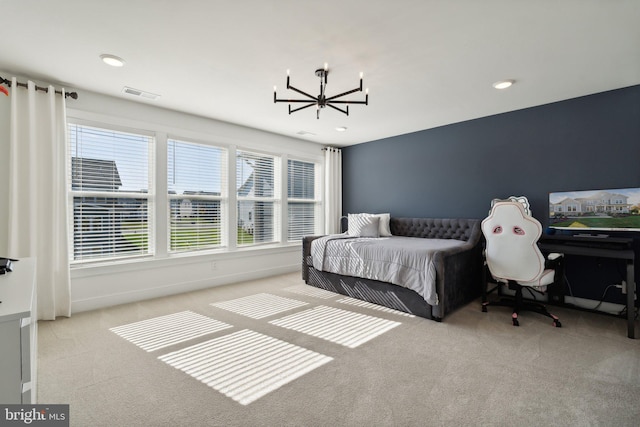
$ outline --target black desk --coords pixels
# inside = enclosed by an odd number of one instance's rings
[[[595,237],[560,235],[543,235],[539,241],[539,246],[542,251],[547,252],[556,252],[571,255],[594,257],[613,258],[626,260],[627,268],[626,278],[627,288],[627,305],[628,337],[634,339],[634,317],[635,313],[634,300],[635,293],[634,268],[635,254],[632,247],[633,239],[627,238]]]

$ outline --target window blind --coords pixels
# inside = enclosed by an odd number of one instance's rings
[[[126,257],[150,254],[153,247],[150,243],[150,227],[152,210],[149,209],[149,196],[153,193],[149,170],[150,153],[153,145],[153,138],[148,135],[130,133],[69,123],[68,128],[70,160],[69,164],[71,212],[73,212],[72,249],[71,259],[78,261],[97,259]]]
[[[280,177],[279,161],[275,156],[238,150],[236,156],[237,221],[238,235],[237,241],[238,245],[247,245],[280,241],[278,230],[280,209],[279,205]]]
[[[310,235],[315,233],[319,202],[316,197],[317,186],[316,171],[316,165],[313,163],[289,159],[287,173],[288,184],[287,189],[288,233],[287,235],[288,241],[298,241],[302,239],[304,235]]]
[[[169,252],[176,252],[221,247],[223,240],[226,198],[224,194],[226,175],[227,153],[224,148],[170,139],[168,143],[168,166],[167,170],[169,207]]]

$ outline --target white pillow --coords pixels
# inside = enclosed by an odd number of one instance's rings
[[[379,225],[379,231],[380,237],[387,237],[392,236],[392,234],[390,230],[390,213],[381,213],[383,214],[379,214],[373,215],[380,218]]]
[[[348,235],[354,237],[380,237],[379,228],[380,218],[369,214],[348,214]]]
[[[379,237],[388,237],[392,236],[390,229],[390,213],[375,214],[363,213],[357,214],[348,214],[348,234],[355,236],[359,231],[359,227],[357,224],[361,217],[379,217]],[[355,234],[351,234],[352,226],[356,228]]]

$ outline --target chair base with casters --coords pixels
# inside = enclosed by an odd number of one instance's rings
[[[558,317],[548,311],[545,305],[531,301],[525,301],[523,297],[523,286],[512,280],[508,281],[508,289],[515,291],[514,297],[502,297],[498,300],[494,301],[488,301],[488,294],[497,290],[505,283],[498,282],[495,287],[487,290],[487,270],[485,267],[483,281],[484,285],[482,297],[482,312],[487,312],[487,306],[504,306],[513,308],[512,317],[512,322],[513,326],[519,326],[518,314],[522,311],[529,311],[541,314],[552,319],[552,325],[555,327],[561,327],[562,325]],[[534,289],[527,287],[534,292],[543,293]]]

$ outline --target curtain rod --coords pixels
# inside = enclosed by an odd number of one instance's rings
[[[79,95],[75,92],[66,92],[65,95],[65,99],[66,97],[70,97],[73,99],[77,99]],[[10,87],[12,86],[12,82],[0,76],[0,84],[5,84],[9,86]],[[35,87],[37,92],[39,90],[48,93],[48,88],[46,87],[40,87],[36,85]],[[17,86],[27,88],[29,84],[25,83],[17,82]],[[62,91],[58,91],[56,89],[54,93],[62,95]]]
[[[340,149],[341,148],[331,147],[324,147],[320,150],[323,151],[328,151],[326,150],[333,151],[339,151]]]

